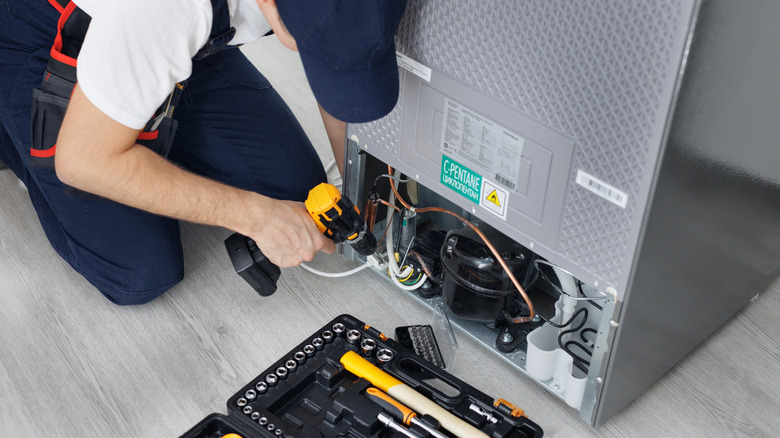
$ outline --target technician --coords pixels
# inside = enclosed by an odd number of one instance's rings
[[[271,261],[282,267],[296,266],[319,251],[333,253],[334,243],[321,235],[303,206],[308,190],[327,178],[317,154],[284,101],[236,47],[273,32],[285,46],[299,52],[311,88],[318,101],[329,138],[338,139],[346,122],[365,122],[382,117],[395,106],[399,89],[393,38],[405,6],[405,0],[75,0],[88,20],[83,43],[58,36],[58,23],[75,8],[66,0],[0,0],[0,158],[25,184],[44,231],[56,252],[110,300],[122,305],[147,303],[180,281],[184,277],[178,220],[224,227],[252,237]],[[78,48],[76,76],[54,146],[36,150],[31,141],[43,119],[39,109],[31,130],[32,91],[54,81],[46,70],[50,56],[60,57],[63,45]],[[166,158],[139,143],[156,135],[158,116],[171,108],[178,127]],[[38,109],[53,100],[36,91]],[[342,156],[343,142],[331,141],[337,158]],[[54,169],[29,164],[48,158]],[[45,272],[44,261],[29,261]]]

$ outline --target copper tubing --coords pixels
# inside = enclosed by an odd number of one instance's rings
[[[369,200],[367,203],[364,213],[364,219],[367,225],[369,232],[373,232],[373,230],[375,223],[378,206]]]
[[[416,258],[425,273],[431,281],[436,281],[435,278],[430,270],[430,269],[424,261],[421,255],[417,252],[413,250],[409,250],[408,254]]]
[[[392,224],[392,216],[394,213],[395,212],[391,212],[391,214],[387,221],[387,225],[383,234],[379,241],[377,242],[377,246],[382,243],[382,242],[386,236],[389,229]]]
[[[535,315],[535,311],[532,303],[526,292],[521,286],[503,259],[495,248],[481,230],[480,230],[472,223],[465,218],[451,211],[437,207],[414,208],[410,205],[401,197],[394,184],[391,183],[390,185],[396,197],[403,206],[408,209],[413,210],[419,213],[428,212],[439,212],[448,214],[456,218],[467,225],[481,238],[499,263],[508,275],[511,281],[518,291],[529,308],[530,315],[526,317],[515,318],[511,319],[513,323],[522,323],[531,321]],[[393,171],[392,167],[388,165],[388,174],[392,175]]]

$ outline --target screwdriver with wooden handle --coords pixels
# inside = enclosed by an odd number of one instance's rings
[[[399,401],[422,415],[429,415],[439,421],[443,428],[460,438],[487,438],[488,436],[473,426],[459,418],[407,385],[383,371],[353,351],[350,351],[341,356],[340,361],[348,371],[370,382],[375,386]]]
[[[393,417],[407,426],[416,425],[427,431],[435,438],[449,438],[417,417],[415,412],[377,388],[371,387],[366,390],[365,395],[371,400],[380,406]]]

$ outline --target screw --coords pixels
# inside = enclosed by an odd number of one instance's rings
[[[502,334],[501,338],[501,342],[507,344],[511,343],[514,339],[512,335],[510,333],[506,332]]]

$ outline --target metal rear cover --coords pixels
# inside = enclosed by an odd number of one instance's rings
[[[397,51],[420,64],[422,75],[401,68],[401,96],[393,113],[378,121],[349,127],[348,135],[357,137],[361,147],[476,215],[524,245],[533,245],[534,251],[571,271],[579,278],[603,289],[612,285],[623,296],[661,152],[696,4],[694,0],[612,0],[593,2],[573,2],[565,0],[530,0],[478,1],[410,0],[397,37]],[[522,138],[522,152],[516,184],[502,187],[507,193],[505,219],[441,183],[442,159],[449,157],[482,175],[484,180],[496,184],[496,169],[482,163],[443,153],[443,134],[448,117],[447,102],[454,103],[483,120]],[[430,68],[430,78],[426,78],[424,68]]]

